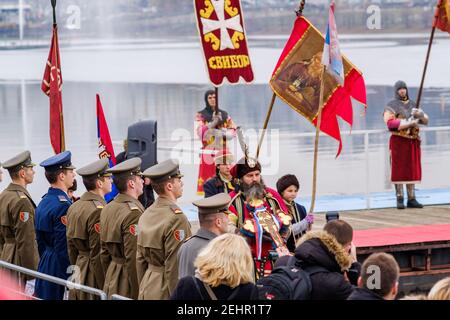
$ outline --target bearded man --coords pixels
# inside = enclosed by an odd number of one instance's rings
[[[261,164],[255,160],[243,158],[237,163],[233,169],[234,175],[239,179],[240,187],[240,191],[234,191],[229,194],[232,199],[229,209],[229,220],[240,233],[246,237],[250,246],[255,262],[255,269],[258,277],[269,275],[272,269],[272,262],[271,255],[273,250],[286,248],[286,240],[289,236],[289,232],[291,223],[291,218],[288,214],[288,210],[280,195],[273,189],[266,187],[261,176]]]

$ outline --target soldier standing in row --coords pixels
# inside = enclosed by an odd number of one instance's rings
[[[103,269],[105,273],[105,282],[103,290],[109,297],[114,294],[134,299],[138,297],[139,285],[136,270],[136,243],[138,230],[137,225],[139,219],[144,209],[138,198],[143,193],[143,183],[142,174],[140,168],[141,162],[141,158],[132,158],[121,163],[105,171],[113,174],[113,180],[120,194],[104,207],[100,215],[100,235],[102,251],[101,258]]]
[[[137,267],[139,279],[139,300],[157,300],[168,299],[174,290],[178,281],[178,268],[177,253],[184,239],[191,236],[190,225],[186,217],[176,203],[177,199],[181,197],[183,192],[183,183],[178,163],[173,160],[168,160],[144,170],[144,176],[150,177],[154,191],[159,195],[156,201],[144,213],[139,221],[138,249],[137,254]]]
[[[4,243],[4,248],[1,254],[1,260],[32,270],[36,270],[38,262],[38,253],[35,239],[34,218],[36,205],[27,190],[27,186],[33,182],[35,172],[32,168],[36,165],[32,163],[29,151],[25,151],[4,163],[3,167],[8,170],[12,181],[9,185],[0,195],[0,234],[1,238],[0,242]],[[24,288],[26,281],[29,277],[23,275],[20,278],[21,284]]]
[[[35,222],[36,237],[40,258],[38,268],[38,272],[45,273],[59,278],[68,279],[68,268],[70,264],[67,252],[67,245],[66,232],[67,218],[66,213],[72,203],[67,193],[68,189],[72,186],[75,177],[74,168],[71,162],[71,155],[70,151],[65,151],[42,161],[39,165],[45,168],[45,175],[51,186],[48,191],[44,196],[36,209]],[[65,287],[39,279],[37,279],[35,286],[35,295],[41,299],[58,300],[62,300],[64,296]]]
[[[83,183],[87,191],[81,197],[81,198],[70,207],[67,214],[67,231],[68,253],[71,265],[75,265],[77,269],[75,282],[86,286],[103,289],[104,283],[104,275],[100,258],[100,214],[106,203],[104,196],[112,190],[111,173],[105,172],[109,167],[107,159],[100,159],[84,167],[77,170],[78,175],[82,176]],[[93,300],[95,296],[71,289],[68,299],[75,300]]]
[[[178,252],[178,261],[179,267],[178,278],[180,279],[186,276],[194,276],[195,274],[194,262],[200,251],[202,249],[213,239],[218,236],[228,232],[229,228],[228,212],[228,208],[231,198],[227,193],[220,193],[213,196],[195,201],[192,203],[198,207],[198,216],[200,227],[196,234],[186,240],[181,246]]]

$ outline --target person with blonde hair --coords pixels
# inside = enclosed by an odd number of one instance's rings
[[[450,300],[450,276],[439,281],[433,286],[428,295],[428,300]]]
[[[188,276],[181,278],[170,300],[254,300],[258,298],[258,292],[254,280],[253,260],[250,249],[245,239],[238,235],[228,233],[217,237],[210,242],[199,254],[194,263],[196,270],[196,276]]]

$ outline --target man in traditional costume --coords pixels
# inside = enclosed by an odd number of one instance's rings
[[[255,262],[255,268],[257,273],[257,277],[265,276],[271,273],[272,267],[271,253],[278,248],[282,249],[286,249],[286,240],[289,236],[290,225],[292,219],[284,202],[280,195],[274,190],[265,186],[261,176],[261,166],[259,162],[254,159],[243,157],[232,170],[240,181],[240,187],[239,191],[234,191],[229,194],[232,199],[229,209],[229,219],[240,232],[247,237]]]
[[[385,108],[383,116],[391,135],[389,146],[391,159],[391,181],[395,185],[398,209],[405,209],[403,184],[406,184],[408,198],[407,205],[408,208],[421,208],[424,206],[416,200],[414,185],[421,182],[421,150],[420,146],[421,142],[419,134],[419,125],[428,125],[428,117],[421,109],[417,107],[415,102],[409,99],[408,91],[406,83],[402,81],[397,81],[395,85],[395,99],[389,102]]]
[[[226,149],[227,140],[231,140],[236,135],[236,127],[233,121],[226,111],[222,110],[217,107],[215,90],[208,90],[205,94],[205,101],[206,107],[196,114],[196,132],[202,142],[202,151],[199,170],[199,174],[197,188],[197,192],[200,196],[204,194],[203,185],[208,179],[215,176],[216,172],[215,160],[214,159],[217,151]]]

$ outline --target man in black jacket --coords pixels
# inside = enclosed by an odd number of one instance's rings
[[[221,150],[215,155],[216,175],[208,180],[203,186],[205,194],[205,198],[221,193],[229,193],[237,189],[237,182],[230,172],[234,159],[233,155],[227,150]]]
[[[364,262],[361,269],[361,275],[358,280],[358,286],[349,297],[347,300],[394,300],[398,291],[399,267],[393,256],[385,253],[374,253],[367,258]]]
[[[356,285],[360,270],[360,265],[356,260],[356,250],[352,243],[353,235],[353,229],[348,223],[342,220],[332,220],[325,225],[323,231],[313,231],[306,234],[300,239],[300,243],[295,250],[295,256],[298,260],[298,264],[307,271],[319,268],[324,270],[316,271],[310,275],[312,285],[311,300],[343,300],[347,299],[354,289]]]

